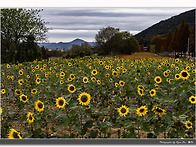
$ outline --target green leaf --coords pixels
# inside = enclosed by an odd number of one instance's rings
[[[91,130],[90,133],[90,138],[96,138],[98,134],[98,130],[94,131],[95,130]]]
[[[27,134],[22,135],[22,138],[30,138],[33,134],[30,132]]]
[[[144,123],[143,122],[142,129],[142,130],[146,132],[150,132],[151,131],[149,125],[150,124]]]
[[[69,125],[70,121],[68,118],[64,118],[63,121],[64,126],[67,127]]]
[[[25,114],[21,117],[20,121],[22,122],[26,120],[27,118],[27,114]]]
[[[64,123],[63,122],[59,122],[56,127],[55,129],[56,131],[64,126]]]
[[[76,124],[74,127],[75,131],[79,132],[80,135],[82,133],[80,125]]]
[[[88,120],[85,124],[84,127],[91,128],[93,125],[93,121],[92,120]]]

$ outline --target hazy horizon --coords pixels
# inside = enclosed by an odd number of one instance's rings
[[[161,20],[165,20],[171,18],[171,17],[192,9],[194,8],[151,8],[147,7],[143,8],[44,8],[40,14],[41,18],[50,23],[46,24],[46,27],[51,28],[46,34],[49,42],[55,42],[53,43],[64,42],[69,42],[74,40],[78,38],[88,42],[92,42],[95,40],[95,36],[101,28],[110,26],[115,28],[119,28],[121,32],[122,31],[128,31],[134,35],[151,26],[161,21]]]

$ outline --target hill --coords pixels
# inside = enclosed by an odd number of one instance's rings
[[[172,29],[172,31],[175,31],[176,27],[181,24],[181,23],[184,18],[186,22],[190,24],[189,25],[193,26],[195,21],[195,9],[189,11],[187,11],[178,15],[172,17],[168,19],[160,21],[160,22],[155,24],[139,33],[135,35],[135,38],[140,41],[144,40],[149,41],[153,36],[160,35],[166,35],[168,33],[169,29]]]
[[[51,43],[39,43],[37,44],[41,47],[44,46],[45,48],[52,49],[64,50],[68,50],[71,49],[71,48],[73,44],[80,45],[83,43],[84,43],[87,41],[85,41],[81,39],[78,39],[78,38],[70,42],[65,42]],[[93,46],[93,42],[87,42],[88,43],[92,46]]]

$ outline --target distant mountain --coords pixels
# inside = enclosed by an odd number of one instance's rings
[[[169,29],[173,29],[171,30],[174,32],[177,26],[180,25],[184,18],[186,22],[190,24],[189,25],[193,26],[195,22],[195,9],[192,9],[194,10],[187,11],[178,15],[172,17],[168,19],[160,21],[161,22],[157,23],[150,27],[135,35],[135,38],[140,41],[142,40],[146,40],[148,41],[153,37],[157,35],[166,35],[168,33]]]
[[[42,47],[43,46],[46,48],[51,49],[66,50],[67,50],[71,49],[72,45],[75,45],[73,44],[77,45],[81,45],[81,44],[86,42],[92,46],[95,44],[92,42],[88,42],[81,39],[78,39],[78,38],[70,42],[65,42],[51,43],[38,43],[38,46]]]

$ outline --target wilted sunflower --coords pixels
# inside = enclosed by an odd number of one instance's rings
[[[124,105],[121,106],[121,107],[117,109],[119,113],[120,116],[124,116],[124,117],[128,114],[129,110],[129,108],[128,108]]]
[[[185,123],[185,127],[188,129],[191,129],[192,127],[192,122],[189,121],[189,120]]]
[[[122,86],[126,85],[125,84],[125,82],[121,80],[120,82],[119,80],[119,85]]]
[[[32,95],[33,94],[36,94],[37,92],[37,90],[35,88],[31,90]]]
[[[147,107],[146,106],[142,106],[136,110],[138,116],[145,116],[148,111]]]
[[[18,97],[20,97],[20,101],[23,101],[21,102],[26,103],[28,100],[27,96],[23,94]]]
[[[35,109],[40,112],[44,110],[44,106],[43,102],[42,102],[39,100],[38,99],[35,103]]]
[[[190,96],[189,98],[189,102],[191,102],[191,104],[195,104],[196,103],[196,99],[195,96]]]
[[[1,89],[1,94],[5,94],[6,92],[6,90],[5,89]]]
[[[19,132],[14,129],[10,129],[8,136],[9,139],[22,139],[21,134],[20,136],[20,132]]]
[[[27,120],[29,123],[33,123],[35,119],[33,115],[33,113],[29,112],[27,114]]]
[[[162,80],[160,76],[156,76],[154,79],[154,81],[158,84],[159,84],[163,81]]]
[[[18,84],[21,85],[23,85],[24,82],[21,78],[19,81],[18,79]]]
[[[86,77],[83,78],[83,83],[88,83],[88,78]]]
[[[22,91],[20,89],[16,89],[15,92],[16,95],[21,95],[22,93]]]
[[[184,80],[187,80],[188,79],[190,75],[186,70],[182,70],[180,73],[180,77]]]
[[[97,73],[98,73],[96,69],[92,70],[91,74],[93,75],[97,75]]]
[[[37,85],[38,84],[42,83],[41,82],[41,81],[38,77],[36,80]]]
[[[74,93],[76,90],[75,86],[71,84],[71,85],[68,86],[68,90],[70,93]]]
[[[144,90],[139,88],[138,89],[138,94],[141,96],[145,95],[144,94]]]
[[[56,99],[56,106],[59,108],[64,108],[66,104],[66,100],[62,97],[58,97],[60,98]]]
[[[85,106],[89,105],[91,98],[90,94],[86,93],[86,92],[82,93],[81,93],[78,98],[78,100],[81,105],[85,105]]]
[[[152,112],[153,110],[156,116],[157,114],[161,116],[161,115],[165,115],[166,113],[167,112],[163,109],[159,107],[155,106],[154,106],[152,110]]]

